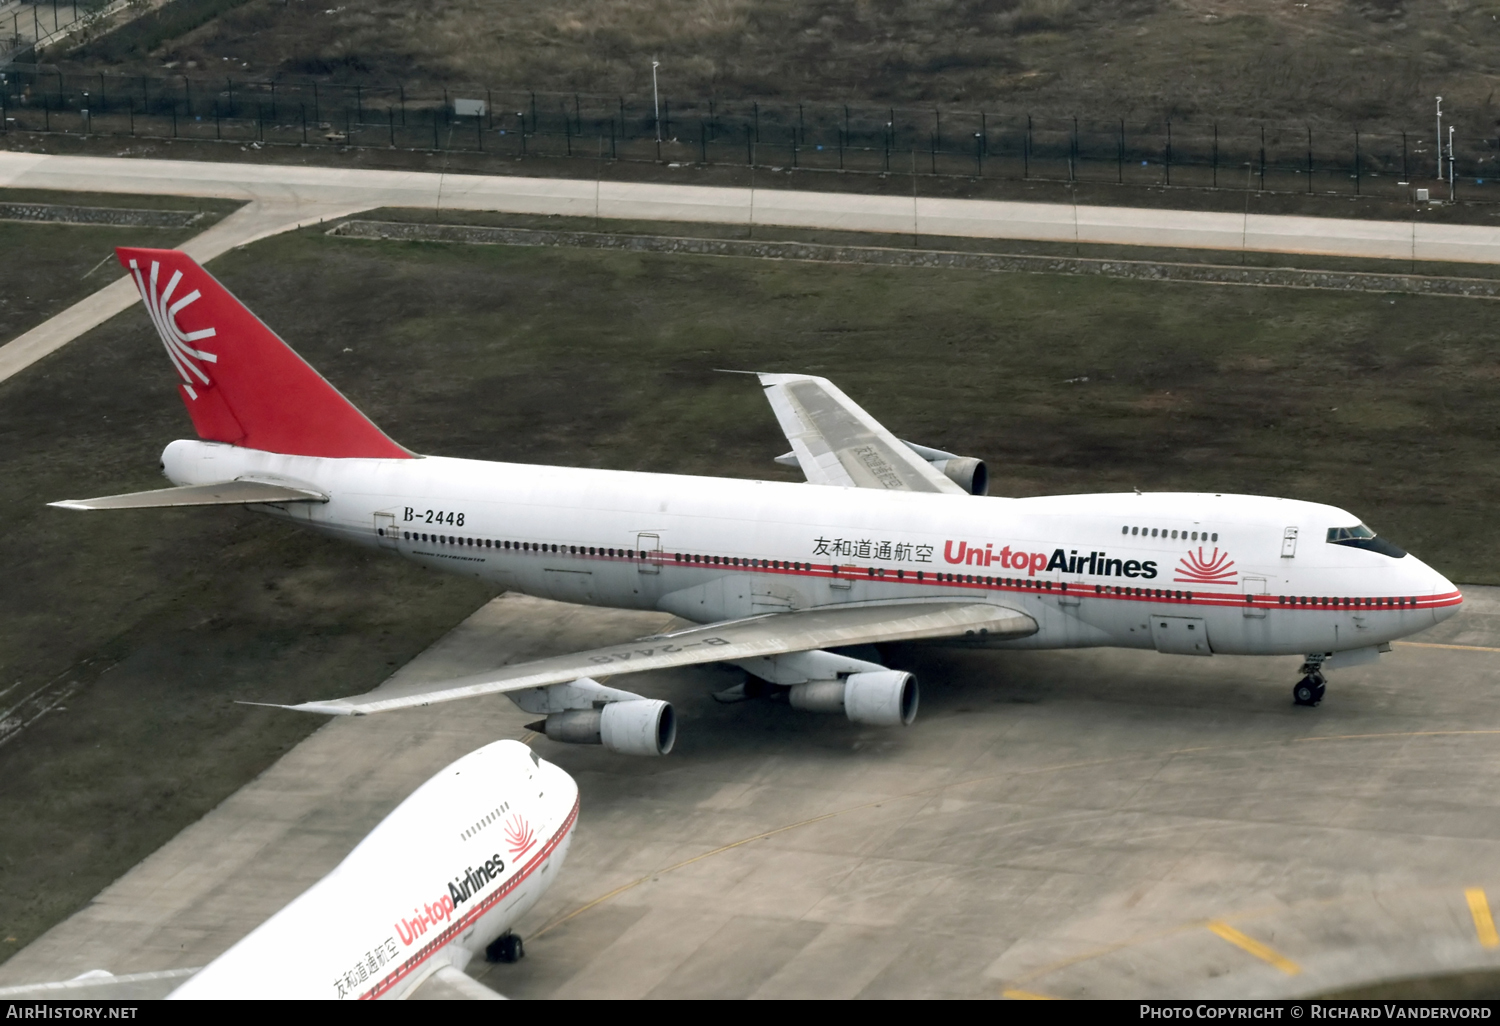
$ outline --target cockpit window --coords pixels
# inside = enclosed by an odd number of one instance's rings
[[[1337,544],[1369,550],[1393,558],[1402,558],[1407,554],[1404,550],[1377,535],[1365,525],[1361,524],[1352,527],[1342,528],[1328,528],[1326,541],[1331,544]]]

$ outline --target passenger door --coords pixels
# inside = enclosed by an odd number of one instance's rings
[[[1267,579],[1255,577],[1244,577],[1243,582],[1243,589],[1246,599],[1243,611],[1244,618],[1265,618],[1267,608],[1263,597],[1268,594]]]
[[[644,574],[659,574],[662,555],[660,536],[655,533],[639,533],[637,537],[637,550],[638,572]]]

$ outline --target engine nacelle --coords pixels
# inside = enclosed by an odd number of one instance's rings
[[[983,461],[976,458],[959,456],[949,452],[905,441],[905,445],[940,472],[972,495],[980,496],[988,494],[988,475],[987,468]]]
[[[932,461],[932,466],[972,495],[982,496],[987,494],[988,484],[988,474],[986,464],[980,459],[969,457],[956,457],[951,459]]]
[[[636,699],[609,703],[598,709],[571,710],[549,715],[542,723],[529,725],[531,729],[540,729],[550,740],[579,744],[601,744],[608,750],[621,754],[656,756],[668,754],[674,746],[676,730],[675,713],[670,704],[661,700]]]
[[[918,708],[919,692],[917,678],[904,671],[880,670],[852,674],[843,680],[813,681],[791,687],[788,697],[792,707],[811,712],[843,712],[850,721],[867,725],[884,726],[909,725],[914,719]]]

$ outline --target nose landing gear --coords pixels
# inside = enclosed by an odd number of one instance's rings
[[[1314,707],[1320,703],[1326,691],[1326,680],[1321,671],[1321,666],[1326,656],[1322,654],[1308,656],[1300,670],[1303,675],[1293,689],[1294,704],[1301,706]]]

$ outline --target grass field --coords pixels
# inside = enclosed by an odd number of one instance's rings
[[[227,74],[316,76],[326,81],[405,82],[412,89],[471,83],[504,88],[650,96],[652,59],[660,60],[664,96],[916,104],[1100,117],[1265,118],[1334,125],[1386,123],[1396,128],[1428,125],[1433,95],[1442,94],[1464,133],[1488,136],[1495,119],[1497,0],[1311,0],[1305,3],[1249,4],[1232,0],[812,0],[572,0],[561,5],[512,0],[448,0],[418,5],[391,0],[353,0],[331,7],[281,0],[176,0],[180,16],[127,27],[64,57],[70,61],[140,71],[170,68]]]
[[[134,239],[148,245],[173,246],[199,233],[237,207],[238,203],[168,197],[149,197],[6,189],[0,191],[0,198],[7,202],[203,211],[204,216],[188,229],[93,227],[0,221],[0,253],[7,254],[0,276],[0,343],[6,342],[106,284],[114,275],[112,248]]]
[[[903,438],[989,459],[997,492],[1010,495],[1135,488],[1267,492],[1340,504],[1460,582],[1500,582],[1493,509],[1500,494],[1500,387],[1489,302],[725,259],[345,240],[309,229],[231,251],[212,270],[395,438],[420,451],[466,457],[795,480],[770,460],[786,446],[754,382],[714,368],[798,370],[828,375]],[[157,486],[160,447],[190,430],[154,333],[136,308],[0,386],[0,502],[8,542],[0,559],[0,689],[77,680],[77,694],[0,750],[0,952],[10,952],[67,914],[318,726],[316,719],[232,704],[235,699],[286,701],[363,691],[485,599],[476,585],[326,542],[234,510],[74,514],[43,507],[50,500]],[[76,248],[72,261],[86,269],[94,230],[22,228],[17,251]],[[0,290],[26,269],[0,264]]]

